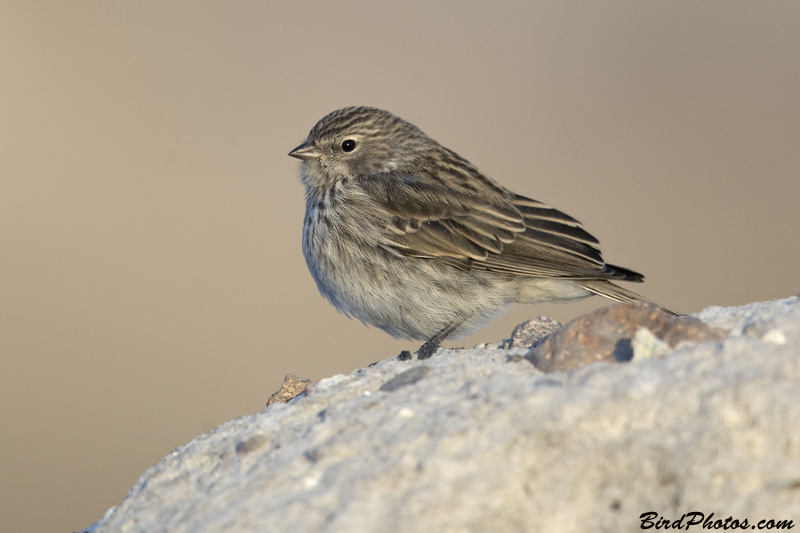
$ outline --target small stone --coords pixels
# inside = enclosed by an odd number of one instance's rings
[[[286,403],[305,392],[313,383],[310,379],[300,378],[292,374],[287,374],[281,386],[280,390],[272,394],[266,403],[266,407],[268,407],[274,403]]]
[[[554,319],[543,315],[519,324],[514,329],[510,339],[505,339],[502,345],[502,349],[519,348],[528,348],[532,347],[546,337],[562,327],[561,323]]]

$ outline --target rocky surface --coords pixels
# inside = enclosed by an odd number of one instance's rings
[[[427,361],[387,359],[373,366],[320,381],[288,403],[274,403],[260,413],[233,420],[175,450],[143,474],[120,505],[112,509],[89,531],[190,531],[451,532],[622,531],[639,530],[644,512],[655,525],[660,519],[679,520],[684,513],[703,513],[703,519],[748,521],[748,528],[763,520],[790,520],[800,525],[800,304],[795,297],[736,308],[708,308],[680,328],[709,332],[711,336],[691,340],[684,333],[676,343],[648,318],[633,327],[616,323],[633,358],[627,363],[600,362],[564,372],[544,373],[533,365],[535,348],[513,342],[467,350],[441,350]],[[556,351],[570,345],[570,360],[595,360],[555,334],[546,339]],[[602,311],[608,317],[650,315],[649,310]],[[598,328],[582,327],[565,336],[593,335]],[[683,526],[699,515],[686,515]]]

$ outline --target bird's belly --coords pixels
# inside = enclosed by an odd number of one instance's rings
[[[426,340],[455,321],[465,320],[463,326],[456,330],[454,337],[471,332],[506,310],[516,295],[516,289],[501,283],[493,276],[480,272],[465,272],[429,259],[402,257],[363,239],[348,240],[341,234],[334,236],[318,228],[307,228],[304,240],[304,252],[308,267],[320,291],[339,311],[400,338]]]

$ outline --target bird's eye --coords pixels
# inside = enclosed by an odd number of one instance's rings
[[[352,152],[356,147],[356,141],[351,139],[347,139],[342,142],[341,146],[343,151],[346,152]]]

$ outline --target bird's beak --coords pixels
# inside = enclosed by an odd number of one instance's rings
[[[316,159],[318,159],[322,154],[310,139],[291,151],[288,155],[305,161]]]

